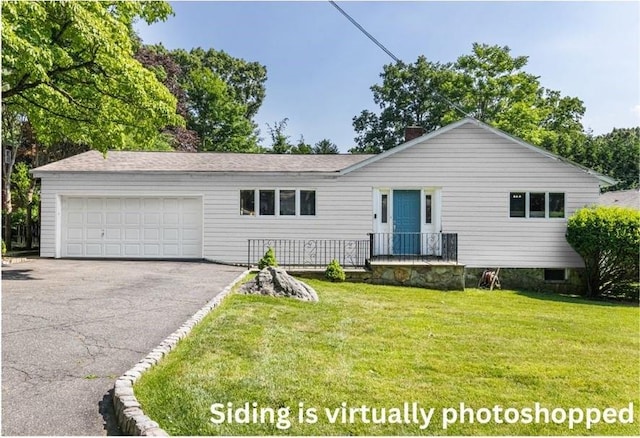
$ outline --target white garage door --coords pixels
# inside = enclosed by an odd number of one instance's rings
[[[165,258],[202,258],[202,199],[198,197],[62,197],[61,257],[80,257]]]

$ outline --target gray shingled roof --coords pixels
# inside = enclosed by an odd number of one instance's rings
[[[637,189],[613,191],[602,193],[599,197],[598,204],[609,206],[617,206],[634,208],[640,210],[640,191]]]
[[[53,172],[336,172],[371,157],[371,155],[330,154],[324,155],[288,155],[266,154],[212,153],[154,152],[109,151],[105,158],[100,152],[90,151],[34,169],[33,174],[39,174]]]

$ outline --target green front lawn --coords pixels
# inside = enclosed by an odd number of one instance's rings
[[[171,435],[443,435],[567,435],[636,435],[640,433],[640,343],[639,308],[543,294],[527,294],[509,291],[440,292],[420,289],[344,283],[336,284],[308,280],[320,296],[321,303],[305,303],[290,299],[235,295],[228,297],[219,309],[213,311],[171,355],[136,384],[135,392],[146,413]],[[571,429],[565,424],[521,424],[521,420],[525,407],[534,409],[536,402],[551,412],[556,408],[628,408],[633,401],[633,424],[596,424],[588,431],[582,422]],[[273,408],[274,418],[247,424],[228,423],[227,402],[241,408],[247,402],[260,408]],[[330,422],[324,409],[360,407],[376,408],[378,421],[385,407],[387,424],[372,424],[371,412]],[[481,416],[469,423],[468,412],[464,423],[454,422],[443,430],[443,416],[453,419],[453,411],[442,412],[447,408],[460,408],[460,402]],[[422,417],[412,417],[413,401],[421,408],[435,408],[430,425],[421,431]],[[316,409],[317,421],[299,422],[299,403],[306,409]],[[511,408],[508,418],[512,424],[494,422],[494,414],[480,408],[493,409],[497,404],[498,420],[504,421],[504,409]],[[404,417],[404,402],[409,403],[409,417]],[[223,404],[212,412],[213,403]],[[225,422],[216,426],[211,419]],[[282,418],[278,428],[278,412]]]

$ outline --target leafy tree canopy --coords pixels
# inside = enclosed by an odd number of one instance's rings
[[[176,61],[181,67],[185,78],[194,70],[204,68],[219,76],[229,87],[229,94],[238,102],[244,105],[246,118],[251,119],[257,114],[265,96],[266,67],[257,62],[250,62],[232,56],[223,51],[211,49],[194,48],[188,52],[182,49],[178,49],[170,52]]]
[[[374,101],[381,109],[379,114],[366,110],[353,119],[357,146],[351,151],[358,153],[378,153],[402,143],[405,126],[421,126],[429,132],[461,118],[465,114],[485,122],[537,145],[556,151],[563,144],[570,144],[572,139],[583,135],[580,121],[585,110],[581,101],[576,98],[562,97],[559,92],[545,89],[541,86],[537,77],[525,72],[527,57],[512,57],[508,47],[492,46],[475,43],[471,54],[459,57],[455,63],[440,64],[431,62],[421,55],[414,64],[400,63],[385,65],[381,75],[383,83],[372,86]]]
[[[110,148],[141,147],[157,142],[159,129],[168,126],[179,126],[185,122],[176,114],[176,100],[151,72],[134,59],[131,27],[134,19],[141,18],[149,23],[164,19],[172,12],[167,2],[37,2],[7,1],[2,3],[2,109],[24,116],[30,124],[38,141],[44,145],[71,141],[104,151]]]
[[[245,117],[246,107],[234,99],[224,81],[208,69],[204,68],[198,68],[190,71],[184,87],[188,96],[187,108],[189,112],[189,127],[199,134],[202,142],[200,149],[206,151],[248,152],[254,152],[258,149],[252,123]]]
[[[170,51],[160,45],[141,45],[135,56],[161,80],[178,100],[178,113],[186,119],[187,129],[172,129],[168,132],[176,148],[189,151],[193,150],[247,152],[254,152],[260,149],[257,144],[257,128],[252,119],[259,109],[265,94],[266,68],[260,64],[233,57],[222,51],[198,48],[188,51],[181,49]],[[229,132],[233,138],[225,140],[220,136]],[[198,89],[193,87],[197,85],[205,85]],[[214,87],[213,81],[219,85]]]

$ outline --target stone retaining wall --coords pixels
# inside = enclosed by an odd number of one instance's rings
[[[583,295],[587,289],[585,272],[584,268],[573,268],[567,269],[567,279],[564,281],[544,281],[544,269],[538,268],[500,268],[499,277],[502,289],[516,289],[537,292],[550,292]],[[481,275],[484,269],[480,268],[466,268],[466,281],[467,287],[473,288],[477,287]]]

